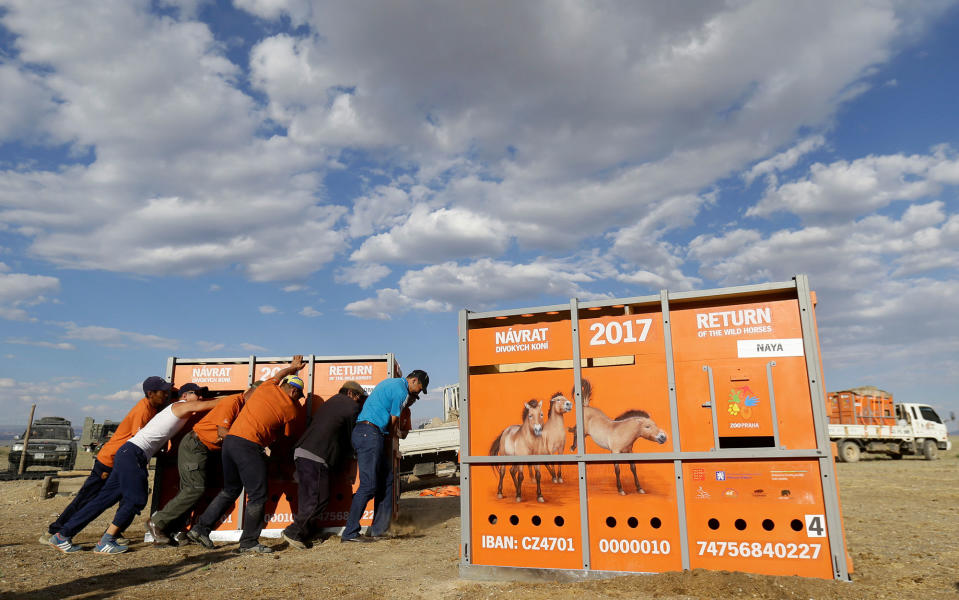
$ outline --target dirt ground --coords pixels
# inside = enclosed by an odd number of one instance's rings
[[[871,599],[878,598],[959,598],[959,452],[954,449],[936,461],[872,459],[838,466],[847,538],[855,569],[852,583],[707,571],[622,577],[573,583],[537,582],[478,582],[459,578],[459,499],[454,497],[420,497],[415,491],[404,494],[395,538],[368,544],[341,544],[336,537],[303,552],[289,548],[278,540],[266,540],[280,551],[268,556],[234,555],[234,543],[209,551],[197,546],[158,548],[139,542],[125,555],[107,556],[84,552],[66,555],[36,541],[45,526],[71,499],[64,496],[37,500],[37,481],[0,482],[0,599],[108,598],[166,599],[171,598],[290,598],[294,597],[475,599],[498,598],[548,599],[574,597],[580,599],[642,597],[670,599],[705,598]],[[109,520],[104,516],[75,539],[90,549]],[[129,537],[143,539],[143,516],[128,531]]]

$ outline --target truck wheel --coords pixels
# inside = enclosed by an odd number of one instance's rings
[[[900,460],[903,458],[903,454],[900,452],[895,452],[897,453],[892,453],[888,455],[894,460]]]
[[[839,455],[843,462],[853,463],[859,461],[861,452],[857,443],[849,440],[844,440],[839,447]]]
[[[934,440],[930,440],[926,439],[924,443],[923,448],[923,454],[926,460],[934,460],[938,458],[938,448],[936,443]]]

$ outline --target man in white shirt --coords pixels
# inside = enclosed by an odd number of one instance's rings
[[[117,512],[106,532],[95,547],[94,552],[111,554],[124,552],[129,548],[116,542],[116,535],[130,525],[135,517],[146,505],[148,497],[148,477],[147,466],[153,455],[173,437],[194,413],[209,411],[220,399],[202,400],[208,392],[208,388],[189,383],[180,388],[180,399],[158,413],[116,452],[114,468],[99,494],[66,522],[58,533],[51,537],[49,543],[65,553],[79,551],[80,547],[72,543],[72,537],[106,510],[119,502]]]

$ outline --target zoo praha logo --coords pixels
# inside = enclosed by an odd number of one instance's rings
[[[753,394],[749,386],[742,386],[730,390],[728,398],[727,412],[732,417],[739,417],[743,422],[733,422],[729,424],[730,428],[758,428],[759,424],[755,422],[745,422],[747,419],[751,419],[753,415],[753,408],[759,405],[760,401],[758,397]]]
[[[495,331],[495,353],[521,352],[535,350],[549,350],[548,327],[524,329],[514,329],[511,327],[504,331]]]

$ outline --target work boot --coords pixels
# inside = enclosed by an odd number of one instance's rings
[[[303,550],[307,549],[307,545],[302,541],[288,534],[284,531],[281,535],[282,539],[283,539],[292,547]]]
[[[190,540],[203,546],[208,549],[214,549],[215,547],[213,543],[207,534],[203,534],[199,533],[196,529],[192,529],[188,531],[187,536]]]
[[[156,546],[164,546],[170,544],[170,538],[154,523],[152,519],[148,519],[146,523],[148,530],[153,538],[153,544]]]

